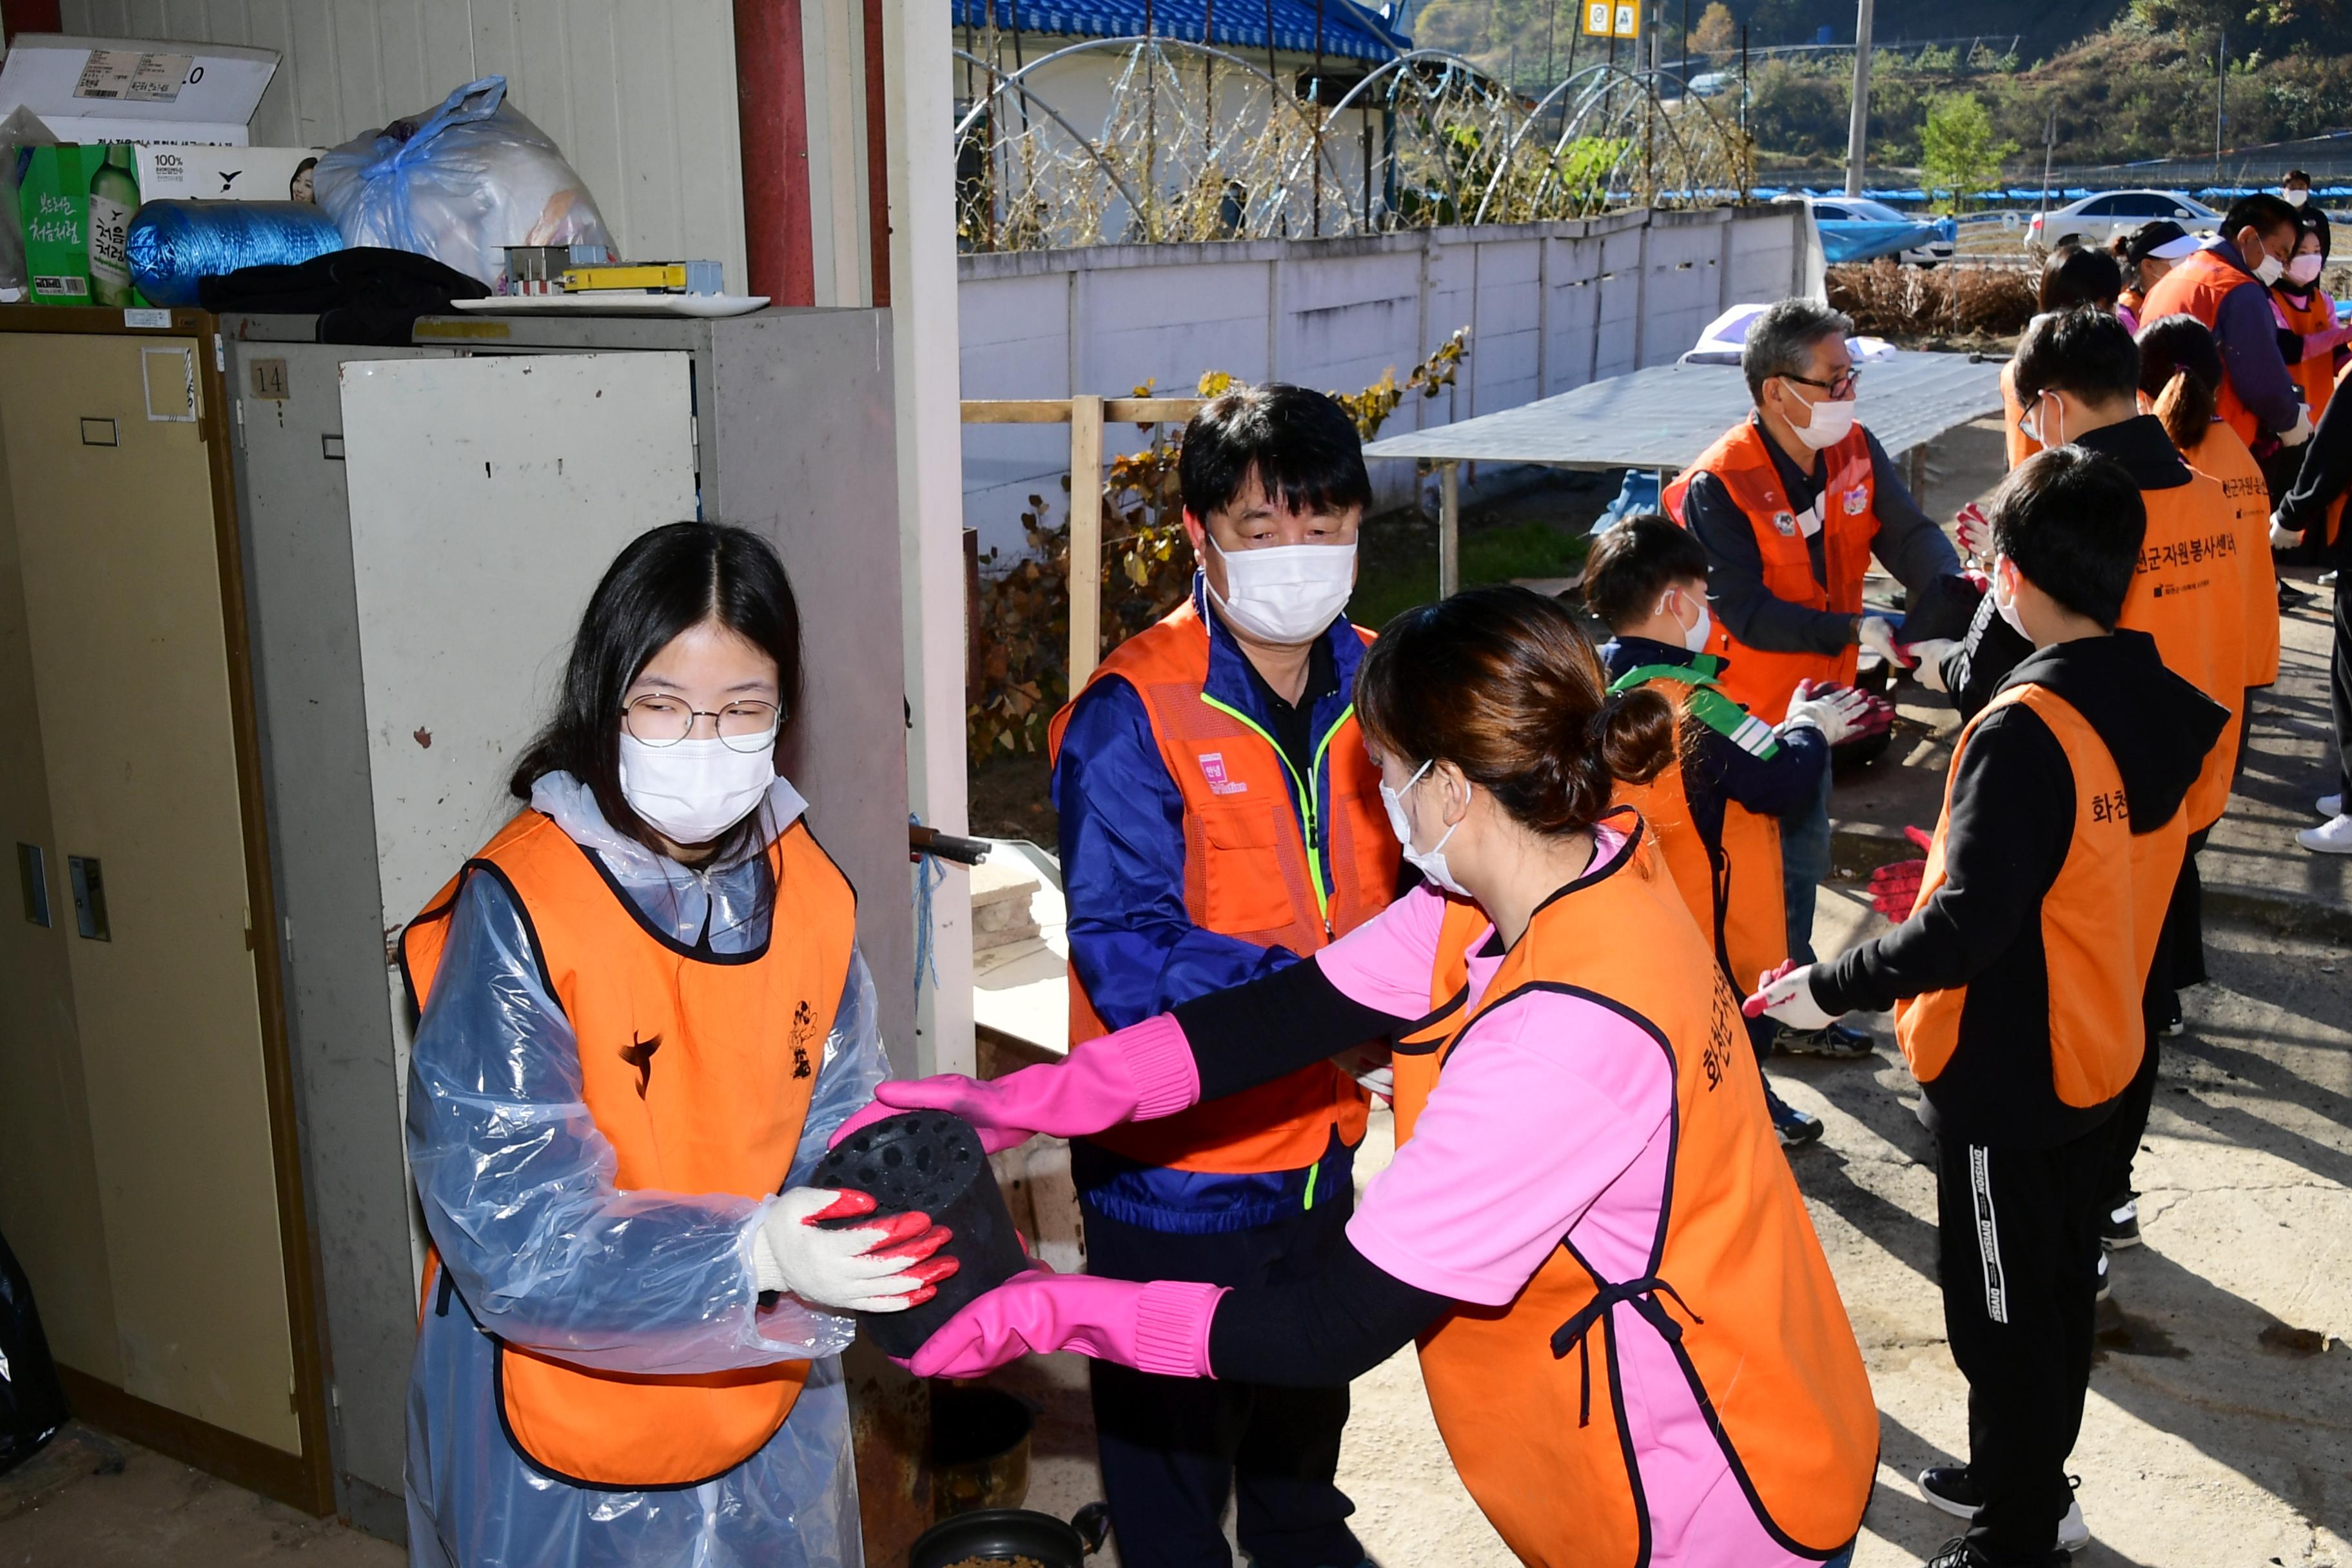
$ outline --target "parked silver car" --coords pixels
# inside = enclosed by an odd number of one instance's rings
[[[2042,253],[2071,240],[2091,247],[2105,247],[2116,235],[2129,233],[2155,218],[2171,219],[2190,234],[2210,234],[2217,231],[2222,215],[2180,192],[2146,189],[2100,193],[2045,214],[2035,213],[2024,227],[2024,244],[2028,249]]]

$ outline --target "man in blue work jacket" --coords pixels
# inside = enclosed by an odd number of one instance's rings
[[[1328,395],[1271,383],[1213,398],[1187,426],[1178,469],[1187,532],[1200,564],[1187,603],[1114,651],[1050,728],[1067,907],[1073,1045],[1289,965],[1377,914],[1396,894],[1400,855],[1349,700],[1368,637],[1341,614],[1353,585],[1357,531],[1371,494],[1353,420]],[[1339,1245],[1352,1207],[1352,1155],[1369,1118],[1366,1091],[1328,1062],[1169,1118],[1079,1141],[1073,1152],[1091,1274],[1139,1280],[1181,1279],[1243,1288],[1309,1277]],[[1366,1554],[1345,1521],[1353,1506],[1334,1483],[1349,1392],[1167,1378],[1099,1362],[1090,1363],[1101,1468],[1122,1561],[1131,1568],[1228,1568],[1221,1514],[1234,1494],[1241,1544],[1263,1568],[1357,1568]]]

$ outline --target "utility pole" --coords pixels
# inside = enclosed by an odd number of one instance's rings
[[[2214,149],[2214,183],[2220,184],[2223,160],[2226,89],[2226,26],[2220,31],[2217,45],[2216,114]]]
[[[1859,0],[1845,195],[1858,198],[1862,195],[1868,117],[1874,0]]]

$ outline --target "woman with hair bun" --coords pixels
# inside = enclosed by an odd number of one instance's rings
[[[1164,1116],[1375,1040],[1394,1049],[1367,1074],[1396,1104],[1398,1152],[1349,1221],[1339,1257],[1312,1274],[1252,1289],[1029,1273],[970,1303],[908,1363],[919,1376],[975,1376],[1027,1353],[1070,1350],[1161,1374],[1326,1385],[1346,1383],[1416,1340],[1435,1416],[1467,1489],[1523,1563],[1549,1565],[1842,1563],[1848,1561],[1874,1476],[1879,1427],[1859,1351],[1771,1123],[1736,1001],[1633,811],[1609,805],[1617,783],[1655,777],[1674,745],[1675,710],[1654,692],[1608,693],[1602,666],[1562,605],[1519,588],[1486,588],[1404,613],[1374,641],[1359,674],[1355,701],[1393,827],[1423,884],[1307,961],[1076,1047],[1065,1060],[983,1083],[951,1076],[880,1087],[886,1107],[948,1109],[974,1121],[991,1149]]]

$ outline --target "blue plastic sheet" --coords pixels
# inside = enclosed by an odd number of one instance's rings
[[[1826,263],[1833,264],[1859,261],[1892,255],[1951,236],[1939,233],[1939,226],[1921,223],[1898,224],[1838,220],[1818,222]]]
[[[295,265],[345,247],[336,224],[319,206],[307,203],[193,202],[158,199],[141,205],[124,239],[128,267],[135,288],[152,304],[169,307],[197,306],[199,280],[257,265]]]

